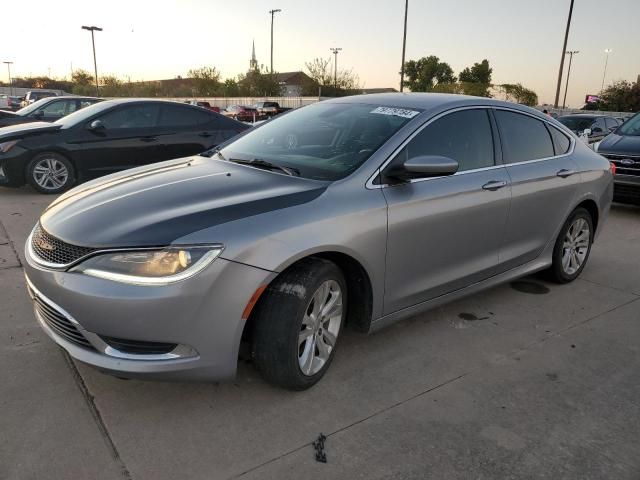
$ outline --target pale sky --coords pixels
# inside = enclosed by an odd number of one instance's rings
[[[404,0],[226,0],[57,0],[30,0],[25,11],[32,12],[27,21],[5,21],[0,30],[0,61],[13,60],[12,76],[47,74],[58,77],[68,77],[72,66],[93,72],[90,32],[81,30],[81,25],[97,25],[105,30],[95,34],[99,76],[112,74],[133,80],[147,80],[185,76],[191,67],[214,66],[226,77],[234,77],[248,68],[252,42],[255,38],[258,61],[268,66],[270,41],[270,9],[281,8],[275,19],[274,66],[276,71],[303,70],[305,62],[319,56],[329,57],[331,46],[343,47],[337,63],[340,68],[352,68],[366,87],[398,87],[404,8]],[[541,102],[553,102],[569,0],[410,0],[407,45],[407,60],[434,54],[450,64],[457,75],[464,67],[487,58],[493,66],[493,83],[521,83],[537,92]],[[602,82],[606,47],[611,49],[607,71],[607,83],[620,79],[635,81],[640,71],[640,0],[576,0],[571,30],[567,49],[581,51],[574,57],[567,100],[571,106],[581,106],[586,93],[598,93]],[[7,80],[6,70],[0,70],[0,79]]]

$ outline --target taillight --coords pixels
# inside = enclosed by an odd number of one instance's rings
[[[617,174],[616,173],[616,165],[612,162],[610,162],[610,170],[613,175]]]

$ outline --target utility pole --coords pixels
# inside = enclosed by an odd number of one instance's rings
[[[570,27],[574,2],[574,0],[571,0],[570,5],[565,34],[559,71],[557,83],[556,95],[555,96],[554,107],[557,108],[559,100],[561,85],[564,63],[566,49]]]
[[[271,15],[271,51],[270,66],[270,70],[272,74],[274,73],[273,64],[273,35],[274,15],[277,13],[283,11],[280,9],[274,9],[269,11]]]
[[[8,70],[9,86],[9,89],[10,95],[13,95],[12,81],[10,67],[13,62],[11,61],[4,61],[3,64],[4,62],[7,66]]]
[[[337,59],[338,53],[343,49],[338,47],[337,47],[333,47],[329,49],[333,52],[334,56],[334,87],[335,91],[334,95],[337,96],[338,85],[337,80]]]
[[[606,58],[605,63],[603,77],[601,91],[605,90],[604,89],[605,80],[606,76],[606,72],[608,63],[609,52],[610,53],[613,51],[610,49],[605,49]]]
[[[570,73],[572,62],[572,58],[574,54],[578,54],[580,52],[576,50],[574,51],[566,51],[566,55],[569,55],[570,57],[567,76],[566,81],[565,91],[563,101],[562,109],[564,109],[566,104],[566,100]]]
[[[94,35],[94,31],[101,31],[104,29],[94,26],[82,26],[82,29],[90,31],[91,33],[93,51],[94,63],[95,78],[96,88],[96,95],[99,96],[99,87],[98,76],[96,56],[95,47]]]
[[[406,37],[407,33],[407,26],[408,4],[409,0],[405,0],[405,4],[404,27],[403,39],[402,52],[402,59],[400,75],[401,75],[400,84],[400,92],[403,92],[404,75],[405,63]]]

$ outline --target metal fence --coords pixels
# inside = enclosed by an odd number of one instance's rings
[[[547,106],[537,106],[536,109],[540,111],[547,110],[551,113],[555,113],[559,116],[573,114],[587,114],[609,116],[627,119],[631,117],[636,113],[630,112],[616,112],[606,111],[584,110],[569,108],[561,109],[563,108],[555,108]]]
[[[166,99],[180,102],[196,100],[197,101],[206,101],[212,106],[218,107],[222,109],[232,105],[237,105],[250,106],[258,102],[270,101],[277,102],[282,108],[296,108],[315,103],[326,98],[315,96],[313,97],[174,97]]]

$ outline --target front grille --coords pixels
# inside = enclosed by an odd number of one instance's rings
[[[34,306],[37,312],[47,325],[57,334],[67,340],[77,345],[88,348],[93,349],[91,344],[65,315],[43,299],[33,289],[29,288],[31,295],[34,302]]]
[[[39,223],[34,230],[31,241],[31,246],[34,253],[41,259],[49,263],[64,266],[68,265],[96,251],[96,249],[71,245],[56,238],[45,231]]]
[[[177,344],[171,343],[155,342],[131,340],[110,337],[100,335],[103,341],[113,348],[121,352],[131,354],[148,354],[164,354],[169,353],[177,347]]]
[[[603,156],[616,165],[616,174],[630,175],[635,176],[640,176],[640,157],[636,156],[621,155],[613,154],[603,154]]]

